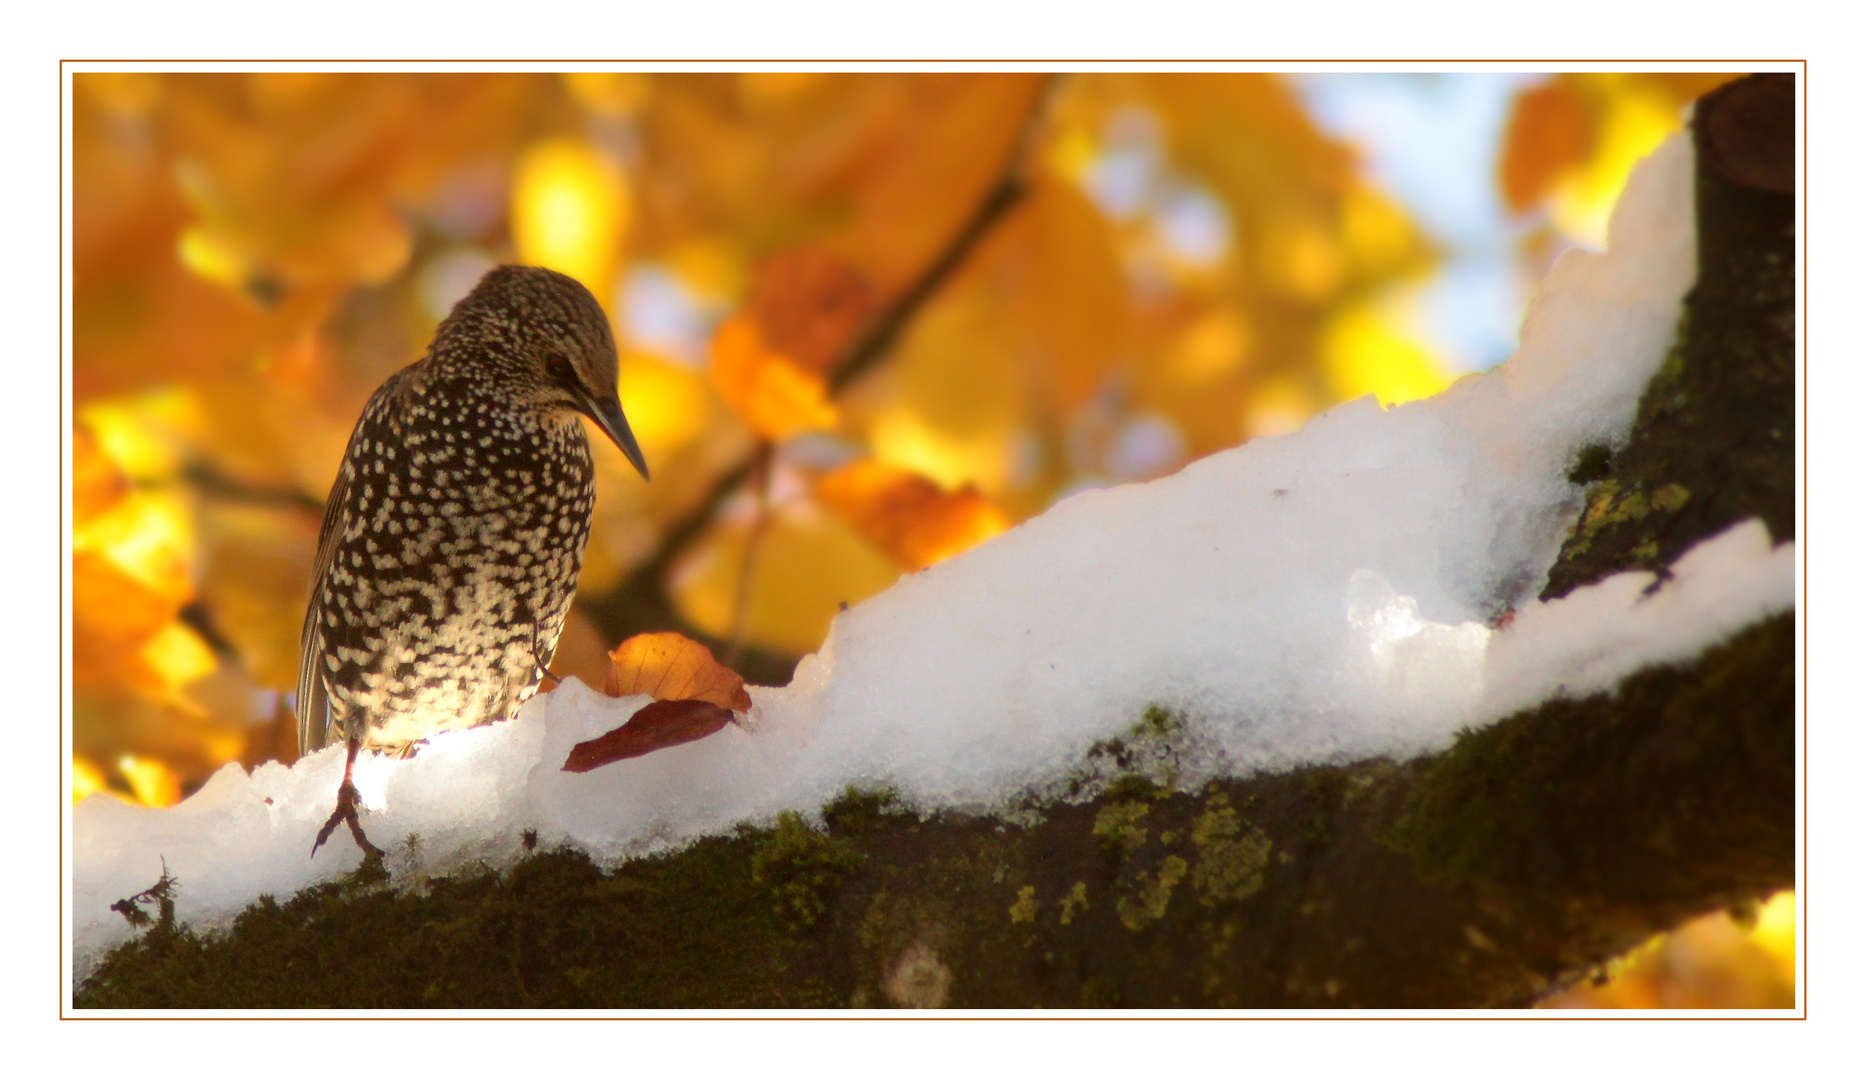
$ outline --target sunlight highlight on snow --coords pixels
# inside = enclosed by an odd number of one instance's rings
[[[1421,619],[1415,598],[1396,594],[1384,577],[1369,569],[1356,570],[1349,587],[1348,621],[1366,645],[1383,689],[1408,705],[1428,704],[1451,714],[1468,707],[1482,694],[1484,662],[1491,633],[1483,624],[1468,620],[1454,625]]]

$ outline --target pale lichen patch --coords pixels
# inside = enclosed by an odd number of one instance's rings
[[[1124,855],[1134,851],[1146,842],[1148,831],[1142,823],[1151,809],[1146,803],[1122,801],[1109,804],[1101,808],[1097,813],[1093,828],[1093,834],[1109,841]]]
[[[1067,896],[1063,899],[1060,920],[1061,925],[1069,925],[1078,911],[1086,911],[1089,906],[1086,884],[1077,880]]]
[[[1130,930],[1138,930],[1164,917],[1173,891],[1190,869],[1185,859],[1176,855],[1168,855],[1162,860],[1154,873],[1141,875],[1139,885],[1133,896],[1119,898],[1116,909],[1121,921]]]
[[[883,983],[883,993],[892,1004],[901,1008],[941,1008],[948,1002],[953,974],[931,947],[922,942],[915,942],[902,951]]]
[[[1008,908],[1012,924],[1034,922],[1038,911],[1038,905],[1034,897],[1035,891],[1034,886],[1024,886],[1019,890],[1016,902]]]
[[[1251,825],[1246,831],[1225,798],[1219,794],[1210,801],[1208,810],[1193,822],[1192,841],[1198,852],[1198,862],[1192,873],[1192,884],[1200,892],[1203,905],[1213,906],[1220,901],[1245,899],[1263,887],[1263,873],[1269,863],[1273,841],[1257,827]]]

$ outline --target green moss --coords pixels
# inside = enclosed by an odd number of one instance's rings
[[[156,882],[149,888],[130,897],[120,899],[110,905],[110,909],[121,915],[134,927],[152,927],[172,933],[176,928],[175,894],[178,882],[169,872],[163,858],[161,872]],[[157,915],[153,919],[144,908],[150,904],[156,905]],[[271,897],[261,897],[263,902],[271,902]]]
[[[826,908],[826,895],[862,862],[860,852],[830,835],[812,830],[798,813],[786,812],[780,815],[776,829],[757,850],[751,861],[752,879],[774,894],[776,911],[794,931],[813,927]]]
[[[1081,988],[1080,1003],[1083,1008],[1096,1009],[1108,1009],[1120,1007],[1122,1000],[1118,984],[1106,976],[1094,976],[1084,981]]]
[[[850,785],[834,800],[823,807],[822,816],[830,831],[837,834],[857,834],[879,827],[891,819],[914,816],[899,803],[897,789],[890,786],[868,789]]]
[[[1166,738],[1177,734],[1185,728],[1185,719],[1162,705],[1155,703],[1147,707],[1140,721],[1136,722],[1130,730],[1130,735],[1135,738]]]
[[[1130,800],[1153,799],[1169,795],[1170,790],[1148,778],[1139,774],[1129,773],[1118,777],[1109,784],[1102,797],[1111,800]]]
[[[1351,794],[1348,774],[1345,770],[1329,767],[1322,767],[1309,774],[1306,784],[1306,792],[1310,808],[1303,834],[1304,838],[1316,846],[1325,846],[1333,841],[1335,820]]]
[[[184,925],[167,932],[159,926],[113,951],[73,995],[77,1008],[526,1008],[681,1007],[795,1003],[803,980],[769,890],[753,882],[750,866],[764,834],[749,830],[739,838],[702,840],[676,855],[640,860],[606,874],[579,851],[545,851],[523,858],[502,875],[482,868],[431,878],[420,891],[385,888],[365,874],[303,890],[285,903],[264,896],[223,932],[199,936]]]
[[[1781,845],[1780,821],[1791,821],[1793,781],[1793,616],[1768,619],[1704,654],[1695,676],[1663,666],[1632,675],[1615,693],[1579,701],[1556,699],[1492,726],[1461,734],[1452,749],[1433,760],[1419,782],[1414,805],[1388,837],[1399,849],[1412,853],[1441,881],[1486,881],[1529,899],[1611,894],[1635,881],[1648,894],[1702,892],[1699,867],[1679,852],[1714,849],[1723,861],[1720,872],[1734,875],[1733,895],[1757,895],[1775,882],[1792,881],[1792,845]],[[1649,791],[1677,792],[1667,801],[1644,797]],[[1597,839],[1609,835],[1627,838],[1611,845]]]
[[[1169,789],[1177,784],[1178,768],[1175,740],[1186,728],[1185,718],[1161,705],[1153,703],[1123,736],[1095,741],[1088,749],[1085,763],[1088,767],[1077,775],[1071,785],[1071,794],[1077,793],[1110,763],[1123,774],[1114,782],[1147,786],[1149,795],[1159,788]]]
[[[1604,443],[1589,443],[1579,450],[1566,475],[1569,482],[1578,485],[1588,485],[1607,478],[1611,472],[1612,451]]]

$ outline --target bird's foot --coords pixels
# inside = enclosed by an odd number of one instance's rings
[[[367,858],[382,859],[385,853],[370,842],[363,831],[359,818],[360,792],[347,778],[339,789],[337,807],[318,832],[312,848],[312,857],[330,837],[339,823],[347,824],[352,836]]]

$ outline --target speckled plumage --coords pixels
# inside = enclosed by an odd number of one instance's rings
[[[369,400],[353,434],[328,501],[304,627],[299,687],[301,748],[305,753],[337,740],[378,751],[400,751],[432,734],[508,717],[535,692],[569,610],[590,528],[595,483],[590,449],[577,415],[589,415],[647,475],[615,394],[617,355],[606,317],[589,292],[564,274],[508,265],[491,271],[442,323],[425,358],[388,379]]]

